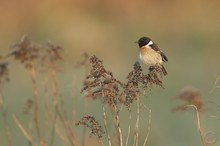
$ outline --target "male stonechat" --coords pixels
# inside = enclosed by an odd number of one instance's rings
[[[139,56],[141,60],[144,64],[148,64],[150,67],[150,71],[152,71],[157,66],[161,68],[164,75],[167,75],[167,72],[162,63],[165,62],[169,61],[168,60],[166,56],[156,44],[148,37],[142,37],[138,40],[139,50]]]

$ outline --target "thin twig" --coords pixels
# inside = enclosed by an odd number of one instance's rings
[[[128,146],[129,139],[130,135],[131,124],[132,118],[132,114],[130,108],[129,110],[129,122],[127,134],[126,142],[126,146]]]
[[[116,134],[118,141],[117,141],[120,146],[124,145],[123,144],[122,138],[123,140],[122,136],[122,132],[120,126],[119,114],[118,116],[119,112],[118,110],[117,112],[117,108],[116,105],[112,105],[114,106],[109,106],[111,112],[113,117],[114,117],[113,122],[116,130]]]
[[[85,146],[86,138],[87,127],[85,126],[83,127],[82,138],[82,146]],[[88,113],[88,98],[84,97],[84,111],[87,116]]]
[[[68,145],[71,146],[71,145],[67,138],[66,139],[66,135],[65,137],[61,132],[61,130],[60,130],[58,125],[57,122],[57,114],[55,111],[55,117],[53,117],[53,124],[52,135],[51,139],[50,146],[53,146],[54,139],[55,135],[54,137],[54,130],[58,136],[58,138],[59,136],[61,140]]]
[[[55,110],[54,116],[50,113],[49,115],[52,122],[52,124],[53,128],[52,126],[51,136],[50,143],[47,145],[52,146],[53,146],[54,139],[55,137],[55,132],[61,140],[66,144],[70,146],[71,146],[71,145],[67,138],[66,139],[66,135],[65,137],[61,132],[57,123],[57,113]]]
[[[139,135],[139,128],[140,114],[140,100],[138,95],[137,98],[137,102],[136,100],[137,104],[137,110],[136,108],[137,116],[135,125],[135,129],[134,133],[135,131],[134,136],[134,142],[133,146],[138,146],[138,141],[139,137],[138,133]]]
[[[45,122],[44,120],[45,124],[44,122],[45,128],[44,127],[45,131],[44,129],[45,132],[45,141],[48,142],[49,134],[49,113],[50,115],[49,106],[49,99],[48,84],[48,80],[46,77],[45,84],[45,91],[44,89],[45,93]]]
[[[1,90],[0,93],[0,110],[2,110],[2,116],[4,124],[5,132],[7,138],[8,144],[8,146],[12,146],[12,138],[11,131],[7,117],[7,112],[5,108],[4,107],[4,96]]]
[[[77,107],[77,100],[76,102],[77,99],[75,94],[76,90],[76,86],[77,88],[76,83],[76,77],[74,76],[71,87],[71,91],[70,91],[72,99],[72,117],[71,121],[74,123],[76,123],[76,119]],[[73,129],[74,131],[74,128]]]
[[[216,88],[220,88],[220,86],[218,85],[217,85],[220,79],[220,74],[219,75],[218,73],[215,81],[213,87],[210,92],[211,94]]]
[[[0,91],[0,108],[3,108],[4,101],[4,97],[2,93],[2,91]],[[1,89],[0,88],[0,90],[1,90]]]
[[[50,116],[52,120],[50,121],[53,121],[52,127],[51,136],[50,143],[47,145],[52,146],[53,146],[54,139],[55,135],[55,130],[57,117],[57,113],[55,111],[55,117],[54,119],[51,113]]]
[[[88,63],[89,59],[88,61],[89,57],[88,59],[89,55],[87,53],[83,53],[82,55],[84,58],[83,62],[81,62],[81,65],[83,65],[85,70],[85,76],[88,76],[89,72],[89,64]],[[87,127],[85,126],[83,127],[82,140],[82,146],[85,146],[86,137]],[[88,113],[88,97],[87,99],[85,95],[84,100],[84,111],[87,116]]]
[[[33,138],[32,139],[33,135],[33,121],[32,117],[29,121],[28,125],[29,135],[31,138],[32,140]],[[29,146],[33,146],[32,143],[28,141]]]
[[[28,141],[30,143],[32,144],[30,145],[34,145],[33,141],[30,135],[25,129],[15,115],[13,114],[12,116],[16,124],[23,134]]]
[[[56,72],[53,68],[51,71],[52,83],[52,88],[53,92],[52,99],[55,110],[57,114],[60,119],[63,126],[65,130],[63,131],[65,131],[68,138],[72,145],[77,146],[78,146],[78,142],[77,142],[75,137],[73,133],[67,120],[64,118],[63,117],[60,111],[59,110],[58,103],[56,98],[58,94],[57,91],[57,85],[56,80],[54,80],[56,76]],[[62,106],[64,105],[62,104],[61,104]]]
[[[34,87],[34,91],[35,103],[34,118],[35,127],[37,132],[38,140],[39,138],[40,144],[42,146],[44,146],[44,142],[41,135],[40,131],[39,122],[39,114],[38,116],[39,112],[39,108],[38,110],[39,102],[38,89],[37,85],[36,74],[36,70],[33,63],[31,63],[31,76]]]
[[[203,131],[201,127],[200,116],[200,114],[196,106],[194,105],[187,105],[184,107],[190,107],[194,108],[196,112],[197,124],[197,129],[200,135],[202,142],[204,146],[208,146],[204,137],[202,136],[204,135]]]
[[[120,126],[119,112],[119,110],[118,112],[116,106],[114,106],[115,116],[116,124],[117,134],[118,132],[120,146],[123,146],[123,143],[122,138],[123,140],[122,136],[122,132]]]
[[[108,128],[107,123],[107,116],[104,105],[102,106],[103,112],[103,116],[105,129],[107,134],[108,144],[108,146],[109,146],[113,145],[111,143],[111,139]]]
[[[151,109],[150,109],[144,104],[143,103],[144,108],[148,110],[149,114],[148,119],[148,126],[147,131],[148,131],[144,141],[143,146],[146,146],[146,144],[148,140],[150,134],[151,128],[151,118],[152,120],[151,116],[152,114],[151,113]]]
[[[7,118],[7,114],[2,104],[2,107],[1,106],[0,108],[2,108],[3,111],[2,112],[2,116],[4,124],[5,133],[7,138],[8,144],[8,146],[12,146],[12,140],[11,129],[9,125],[8,119]]]
[[[56,68],[52,63],[51,67],[52,69],[51,74],[53,85],[55,89],[56,93],[56,97],[58,94],[59,100],[60,98],[62,112],[64,113],[64,117],[67,122],[68,120],[68,116],[64,100],[62,95],[59,91],[57,80],[57,73]]]

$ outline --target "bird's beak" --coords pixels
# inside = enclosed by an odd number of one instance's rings
[[[133,43],[139,43],[137,41]]]

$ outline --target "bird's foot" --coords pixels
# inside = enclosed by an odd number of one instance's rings
[[[149,69],[150,73],[151,72],[155,69],[155,66],[150,66]]]

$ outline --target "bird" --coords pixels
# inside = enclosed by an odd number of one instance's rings
[[[135,43],[138,43],[139,47],[139,57],[141,61],[145,64],[149,65],[150,66],[149,69],[151,72],[155,67],[159,66],[161,69],[165,77],[166,74],[167,76],[167,72],[164,66],[163,67],[163,62],[167,62],[168,60],[168,58],[166,56],[158,46],[153,42],[151,38],[147,37],[142,37]]]

